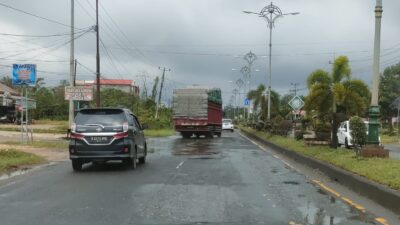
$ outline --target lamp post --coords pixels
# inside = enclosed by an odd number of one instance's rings
[[[244,13],[249,14],[255,14],[263,18],[267,21],[268,27],[270,31],[269,48],[269,75],[268,96],[268,112],[267,117],[268,121],[270,121],[271,109],[271,89],[272,67],[272,30],[277,19],[286,15],[295,15],[299,14],[299,12],[289,13],[283,14],[280,8],[276,6],[271,2],[271,4],[263,8],[259,13],[248,11],[243,11]]]
[[[247,91],[248,93],[251,89],[251,83],[252,67],[253,63],[257,58],[257,56],[253,53],[250,50],[250,52],[246,54],[243,58],[248,64],[248,69],[249,67],[248,74],[248,78],[247,83],[246,81],[248,88],[247,86]],[[247,108],[247,119],[249,119],[250,109],[250,103]],[[245,93],[246,97],[247,100],[247,93]]]
[[[374,46],[373,75],[372,96],[371,100],[371,104],[368,111],[370,120],[369,125],[368,139],[367,140],[368,145],[379,145],[379,122],[378,120],[380,115],[380,111],[378,103],[378,98],[379,78],[380,50],[381,26],[381,20],[383,11],[382,6],[382,0],[376,0],[375,15],[375,33]]]

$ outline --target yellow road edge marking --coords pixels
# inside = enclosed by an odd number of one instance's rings
[[[362,206],[361,205],[354,202],[348,198],[345,197],[340,195],[340,194],[331,188],[327,186],[321,182],[317,180],[312,180],[313,182],[328,192],[336,196],[348,204],[357,209],[365,213],[366,211],[366,209]]]
[[[334,195],[340,198],[341,198],[341,195],[339,193],[323,184],[323,183],[317,180],[312,180],[312,181],[325,190]]]
[[[375,218],[375,220],[383,225],[390,225],[386,220],[386,219],[379,217],[377,218]]]
[[[331,188],[327,186],[320,181],[316,180],[312,180],[312,182],[319,186],[328,192],[334,195],[342,200],[348,204],[363,212],[364,214],[366,211],[366,209],[362,206],[356,203],[355,203],[349,199],[340,195],[340,194]],[[263,151],[267,152],[267,150],[263,147],[254,141],[240,133],[238,134],[257,146]],[[375,220],[383,225],[390,225],[387,221],[387,220],[381,217],[379,217],[375,218]],[[288,163],[281,159],[277,156],[273,154],[273,158],[274,157],[281,160],[283,163],[287,165]],[[290,224],[291,225],[293,221],[290,221],[289,225]],[[293,168],[289,163],[289,165],[292,169]]]

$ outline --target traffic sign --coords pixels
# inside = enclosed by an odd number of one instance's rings
[[[90,86],[79,86],[71,87],[67,86],[66,88],[65,86],[65,100],[82,101],[92,101],[93,99],[93,88]]]
[[[246,98],[244,101],[244,105],[246,106],[250,105],[250,100]]]
[[[304,102],[300,97],[296,95],[297,96],[294,96],[292,100],[288,103],[290,107],[294,110],[299,110],[304,106]]]

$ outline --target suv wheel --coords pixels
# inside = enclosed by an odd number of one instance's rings
[[[141,164],[145,164],[146,163],[147,149],[147,144],[145,147],[144,156],[139,158],[139,163]]]
[[[124,159],[123,162],[127,168],[132,169],[136,169],[137,164],[136,163],[136,158],[127,158],[129,159]]]
[[[348,143],[347,137],[345,140],[345,145],[344,143],[345,147],[345,148],[349,149],[350,147]]]
[[[83,163],[79,160],[76,159],[72,160],[72,166],[74,171],[78,171],[77,172],[82,170],[82,167]]]

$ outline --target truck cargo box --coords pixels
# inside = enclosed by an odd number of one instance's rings
[[[180,132],[181,132],[182,136],[187,137],[195,134],[196,136],[203,135],[211,136],[214,134],[220,136],[222,127],[222,102],[220,89],[212,89],[201,87],[191,87],[187,88],[174,90],[173,99],[173,117],[175,129]]]

